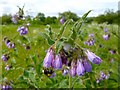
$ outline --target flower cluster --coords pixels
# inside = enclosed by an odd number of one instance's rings
[[[23,20],[27,19],[24,17],[24,9],[23,11],[24,5],[23,8],[20,8],[18,5],[19,10],[14,16],[13,14],[11,21],[12,19],[13,23],[17,24],[18,22],[18,20],[22,19]],[[30,23],[26,23],[25,21],[25,24],[21,26],[19,26],[17,30],[20,34],[22,37],[22,35],[26,35],[28,32],[28,28],[30,25]]]
[[[56,70],[58,70],[62,68],[62,60],[60,54],[55,55],[55,54],[52,48],[51,48],[47,51],[46,58],[45,56],[43,66],[46,68],[50,68],[51,67],[55,69]]]
[[[101,83],[99,82],[105,79],[108,79],[110,76],[109,72],[108,74],[105,74],[105,73],[101,71],[100,74],[100,79],[99,77],[96,81],[96,83]]]
[[[18,7],[19,9],[19,10],[16,14],[12,15],[12,18],[11,19],[13,23],[17,24],[19,22],[17,21],[24,18],[23,14],[24,16],[24,10],[23,12],[24,5],[23,8]]]
[[[10,58],[8,54],[3,54],[5,55],[2,55],[1,59],[6,62],[6,60],[7,62],[9,58]]]
[[[89,34],[89,36],[88,40],[83,43],[86,44],[89,46],[90,46],[94,45],[95,41],[94,34]]]
[[[23,19],[24,19],[22,14],[21,16],[19,13],[17,13],[11,16],[13,17],[11,19],[13,23],[17,24],[18,22],[18,20]]]
[[[108,29],[106,28],[104,28],[105,35],[104,33],[103,38],[105,40],[109,40],[110,36],[109,32],[108,34]]]
[[[7,39],[9,38],[5,36],[3,39],[3,41],[4,41],[6,46],[9,48],[15,48],[15,43],[11,42],[11,40]]]
[[[71,77],[72,76],[73,77],[77,75],[79,76],[83,76],[85,73],[86,72],[90,72],[92,71],[92,67],[90,63],[91,62],[94,64],[100,64],[102,62],[101,58],[97,56],[93,53],[88,50],[85,51],[85,55],[81,57],[79,57],[79,55],[75,58],[74,59],[71,55],[67,55],[69,54],[64,50],[62,50],[59,54],[55,54],[55,52],[51,46],[48,50],[46,55],[44,59],[43,66],[45,68],[53,68],[55,70],[62,70],[63,75],[65,75],[69,73]],[[75,53],[79,51],[76,49],[72,49],[74,50],[70,53]]]
[[[117,51],[113,49],[109,49],[109,51],[111,54],[115,54],[116,52]]]
[[[4,68],[8,71],[8,69],[9,71],[11,67],[12,69],[12,66],[8,65]]]
[[[19,19],[19,16],[16,14],[15,13],[12,17],[12,19],[11,19],[13,23],[17,24]]]
[[[110,36],[110,34],[104,34],[103,37],[104,40],[109,40]]]
[[[4,90],[13,90],[11,86],[9,85],[1,85],[1,89]]]
[[[21,27],[18,27],[17,31],[21,34],[19,35],[24,35],[28,33],[28,27],[26,26],[20,26]]]

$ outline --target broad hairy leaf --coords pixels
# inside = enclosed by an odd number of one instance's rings
[[[49,45],[51,45],[55,43],[55,41],[51,39],[49,35],[45,33],[41,33],[41,34],[47,41]]]
[[[60,29],[60,33],[58,34],[57,39],[60,39],[64,32],[69,23],[73,21],[72,19],[68,19],[63,25]]]

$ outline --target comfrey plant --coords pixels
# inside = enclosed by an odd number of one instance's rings
[[[18,6],[19,10],[16,14],[12,15],[11,21],[16,24],[17,24],[19,20],[24,18],[23,14],[24,16],[24,10],[23,12],[24,6],[21,8]]]
[[[28,28],[30,25],[31,24],[27,22],[25,17],[24,14],[24,9],[23,11],[24,7],[24,5],[21,9],[18,5],[19,11],[14,15],[13,15],[11,19],[13,23],[17,24],[19,21],[19,20],[23,19],[21,20],[24,20],[24,24],[18,27],[17,32],[19,32],[21,36],[24,35],[28,34]]]
[[[18,27],[17,31],[21,34],[19,35],[24,35],[28,33],[28,27],[26,26],[20,26],[21,27]]]
[[[103,38],[105,40],[109,40],[110,36],[110,33],[109,33],[107,28],[104,28],[105,35],[104,33]]]
[[[15,43],[14,43],[9,39],[8,38],[6,35],[3,39],[3,41],[8,48],[15,48]]]
[[[104,34],[103,37],[104,40],[109,40],[110,36],[110,34]]]
[[[63,24],[64,24],[65,20],[65,18],[63,16],[60,20],[60,23]]]
[[[89,36],[88,40],[83,43],[86,44],[89,46],[90,46],[94,45],[95,41],[94,34],[89,34]]]
[[[23,25],[19,26],[17,30],[19,33],[11,39],[12,38],[10,38],[6,36],[4,37],[2,41],[5,43],[5,47],[6,45],[8,49],[7,50],[9,51],[5,51],[2,53],[4,53],[1,57],[1,58],[4,62],[5,65],[4,70],[5,68],[6,72],[10,70],[11,70],[12,66],[13,68],[12,64],[9,64],[9,59],[13,57],[12,56],[14,52],[13,51],[17,52],[15,51],[17,51],[17,47],[14,46],[16,46],[15,42],[16,44],[15,40],[16,38],[19,34],[20,32],[20,36],[23,37],[24,37],[24,35],[28,34],[28,32],[30,24],[27,20],[25,16],[24,15],[24,9],[23,11],[24,7],[24,5],[21,9],[18,5],[19,11],[11,17],[12,22],[15,24],[19,23],[19,20],[24,20],[24,21]],[[8,89],[12,90],[12,87],[11,86],[7,84],[5,85],[3,84],[2,89],[3,90],[8,90]],[[26,45],[25,44],[25,49],[28,50],[30,49],[30,46]],[[4,83],[5,82],[3,79],[3,83]],[[13,83],[8,83],[11,84]]]
[[[105,79],[108,79],[110,77],[110,73],[105,74],[103,71],[100,71],[100,76],[101,77],[97,78],[96,83],[101,83],[99,82]]]
[[[3,54],[1,57],[2,60],[6,62],[7,61],[9,60],[10,56],[7,54]]]
[[[86,72],[91,72],[92,70],[92,66],[90,62],[91,62],[98,65],[102,62],[102,59],[98,56],[94,54],[94,53],[87,49],[82,47],[81,46],[77,41],[78,40],[80,35],[81,29],[80,29],[82,25],[86,19],[87,15],[92,11],[90,9],[90,11],[83,15],[81,19],[74,23],[73,27],[69,30],[71,30],[70,36],[66,38],[64,37],[63,36],[65,30],[68,24],[72,22],[72,20],[71,19],[66,21],[60,29],[60,32],[58,34],[52,33],[54,32],[50,30],[52,29],[48,29],[49,31],[49,33],[42,33],[43,36],[46,40],[47,38],[48,43],[50,46],[50,47],[47,51],[46,55],[43,62],[43,73],[49,77],[53,76],[53,72],[55,74],[57,70],[61,70],[63,75],[67,75],[67,74],[72,77],[78,76],[82,76],[85,75]],[[89,37],[93,38],[94,36],[94,34],[90,34]]]

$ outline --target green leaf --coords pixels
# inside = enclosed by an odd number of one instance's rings
[[[36,66],[37,59],[37,56],[35,54],[32,58],[33,61]]]
[[[62,87],[67,88],[68,88],[68,83],[67,85],[68,80],[67,79],[63,79],[59,84],[59,88],[64,88]]]
[[[53,34],[54,34],[50,25],[47,25],[47,28],[44,29],[47,30],[48,33],[49,35],[51,39]]]
[[[19,90],[24,90],[22,89],[24,88],[29,88],[29,85],[25,82],[21,82],[23,83],[18,83],[13,87],[15,88],[19,88]],[[20,89],[20,88],[21,88],[21,89]]]
[[[73,45],[74,43],[74,38],[73,40],[70,36],[66,41],[63,42],[65,43],[69,43],[67,44]]]
[[[45,33],[41,33],[41,34],[47,41],[49,45],[53,45],[55,43],[54,40],[51,39],[49,35]]]
[[[29,77],[29,73],[26,69],[24,72],[24,76],[28,78]]]
[[[82,19],[85,20],[88,15],[92,10],[90,10],[82,16]]]
[[[72,19],[68,19],[63,25],[60,29],[60,33],[58,34],[57,39],[60,39],[64,32],[69,23],[73,21]]]
[[[63,42],[61,42],[59,41],[56,45],[56,54],[58,54],[62,48]]]
[[[77,34],[75,30],[73,28],[72,33],[70,36],[71,39],[75,40],[77,36]]]
[[[86,18],[88,15],[92,10],[89,10],[88,12],[83,15],[81,19],[78,20],[76,24],[78,24],[74,26],[77,26],[75,28],[75,32],[76,30],[78,34],[80,34],[80,30],[83,23],[85,22]]]
[[[29,75],[30,80],[34,83],[35,81],[36,83],[36,80],[35,75],[32,71]]]
[[[40,76],[42,74],[41,70],[42,72],[42,62],[38,64],[37,64],[35,69],[36,69],[37,74]]]

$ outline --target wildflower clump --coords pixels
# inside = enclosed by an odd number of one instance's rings
[[[56,76],[56,71],[59,70],[61,71],[64,76],[68,74],[73,77],[78,76],[82,76],[86,74],[84,73],[88,73],[92,71],[92,65],[91,63],[95,64],[100,65],[102,61],[102,59],[94,53],[87,49],[82,47],[81,46],[80,44],[75,41],[79,38],[80,32],[81,29],[80,29],[84,22],[87,16],[90,12],[90,11],[83,15],[82,20],[81,19],[76,22],[75,23],[71,29],[71,33],[69,37],[65,38],[66,37],[63,37],[64,32],[67,26],[72,20],[70,19],[63,23],[63,25],[60,30],[60,33],[57,34],[56,38],[52,36],[54,34],[52,30],[51,32],[50,26],[47,30],[50,32],[48,33],[43,33],[44,38],[47,39],[49,45],[50,45],[49,49],[48,49],[43,62],[43,69],[44,67],[43,73],[50,77]],[[94,45],[95,40],[94,38],[94,34],[90,34],[89,37],[91,41],[89,43],[87,40],[88,45]],[[62,24],[62,22],[63,17],[60,21]]]

